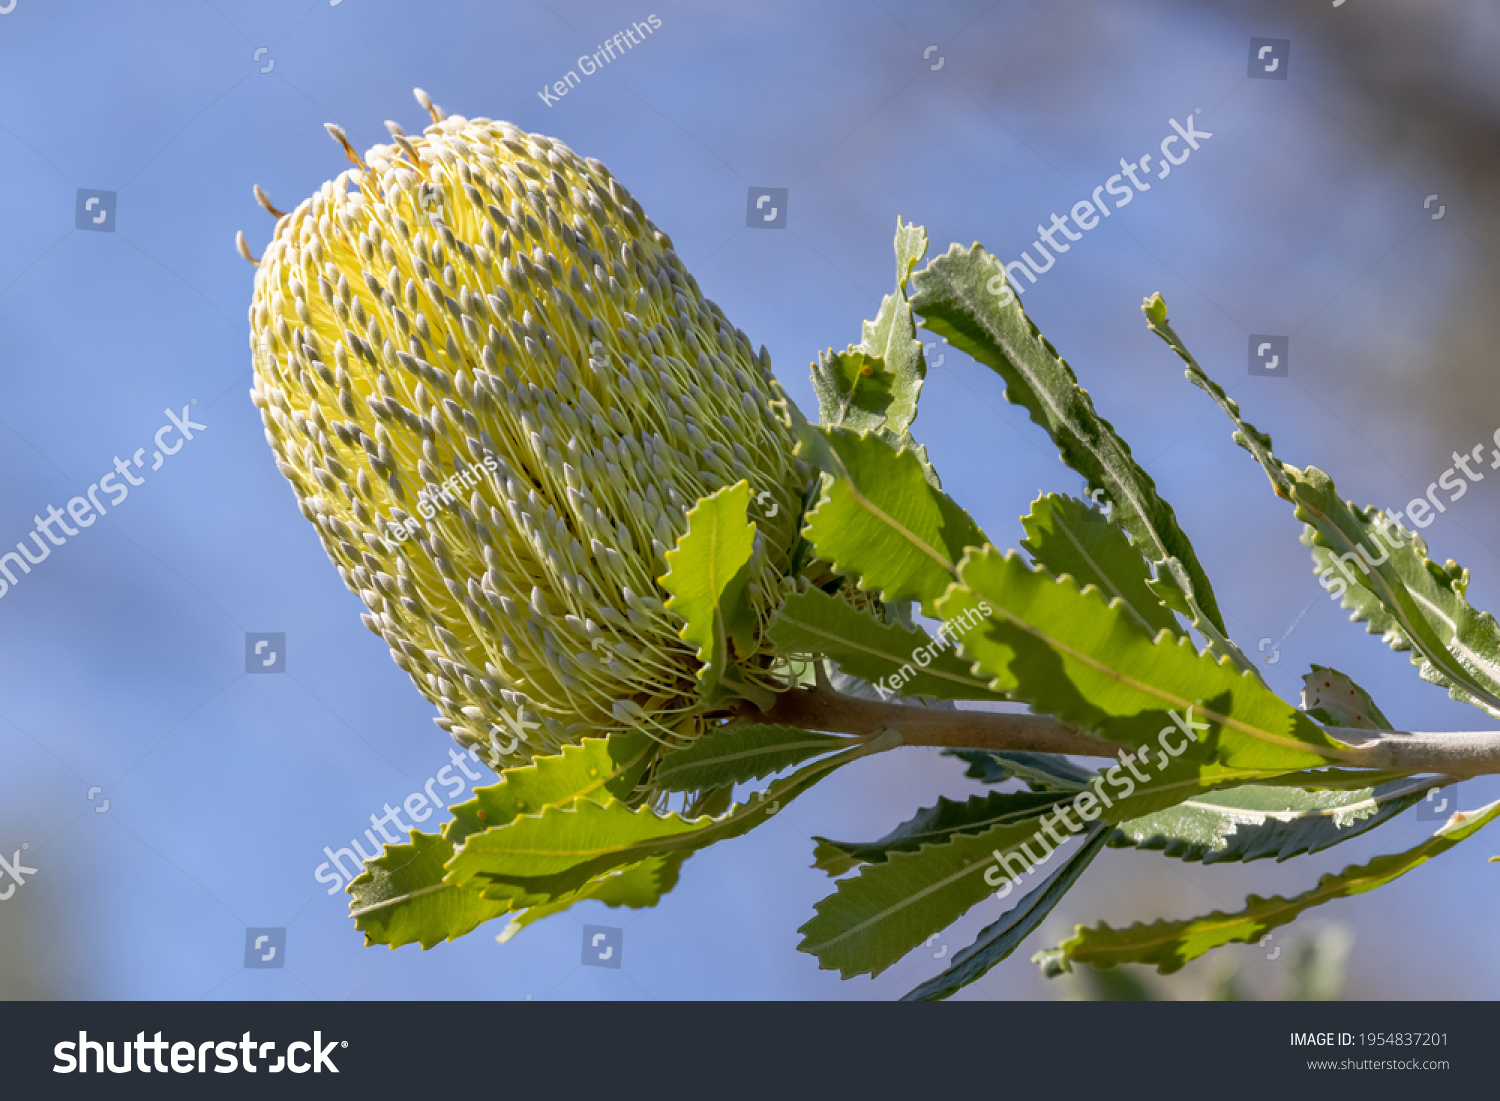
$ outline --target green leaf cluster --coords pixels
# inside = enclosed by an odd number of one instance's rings
[[[818,477],[800,515],[799,548],[768,620],[759,622],[749,587],[759,539],[744,481],[695,502],[659,582],[698,665],[694,690],[704,710],[676,730],[633,730],[585,740],[505,774],[459,807],[445,829],[387,848],[350,887],[356,923],[371,943],[430,947],[505,915],[503,942],[530,923],[590,898],[612,906],[653,907],[696,850],[743,835],[841,766],[940,730],[978,730],[967,711],[1021,707],[1075,733],[1107,763],[1096,771],[1056,754],[937,738],[986,789],[963,800],[940,797],[872,842],[813,838],[813,866],[836,880],[802,928],[799,948],[842,975],[878,974],[977,906],[1002,905],[974,942],[907,998],[945,999],[1014,954],[1107,849],[1127,848],[1189,863],[1286,861],[1371,834],[1453,777],[1363,767],[1362,742],[1392,726],[1368,692],[1331,666],[1313,665],[1299,707],[1277,695],[1229,634],[1207,571],[1168,501],[1007,287],[1004,266],[981,246],[953,248],[918,268],[929,247],[924,229],[897,221],[896,284],[855,344],[817,356],[811,377],[821,416],[812,424],[783,393],[777,405]],[[1429,559],[1424,541],[1338,496],[1328,474],[1287,465],[1185,348],[1157,295],[1144,304],[1148,326],[1171,345],[1301,522],[1320,582],[1391,648],[1409,651],[1422,677],[1491,715],[1500,716],[1500,624],[1467,603],[1468,571]],[[912,430],[927,372],[918,325],[994,372],[1088,486],[1088,500],[1042,492],[1022,521],[1016,549],[998,546],[946,492]],[[1115,928],[1085,927],[1037,959],[1049,975],[1083,964],[1149,963],[1167,973],[1221,945],[1253,941],[1321,903],[1373,890],[1457,845],[1500,815],[1497,804],[1455,817],[1420,846],[1330,875],[1294,898],[1250,898],[1243,911]]]

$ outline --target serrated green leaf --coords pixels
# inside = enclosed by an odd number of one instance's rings
[[[863,322],[862,346],[881,358],[889,373],[891,399],[886,409],[883,428],[899,438],[906,433],[917,414],[919,394],[926,375],[926,367],[921,342],[917,339],[915,322],[904,294],[898,292],[886,295],[875,320]]]
[[[940,844],[962,834],[975,834],[1002,824],[1031,820],[1072,797],[1069,792],[1037,793],[991,793],[973,796],[962,802],[940,797],[935,805],[921,809],[911,818],[877,841],[865,843],[843,842],[816,836],[815,867],[833,861],[835,850],[856,863],[883,863],[894,853],[915,851],[925,845]]]
[[[558,755],[534,758],[530,765],[504,770],[499,783],[474,790],[470,799],[450,808],[453,817],[445,827],[442,835],[456,846],[471,834],[511,822],[523,814],[536,814],[550,806],[565,806],[580,798],[602,801],[628,798],[635,790],[658,749],[658,743],[643,731],[633,729],[603,738],[584,738],[580,743],[563,747]]]
[[[1077,881],[1105,845],[1109,835],[1108,827],[1093,829],[1081,846],[1054,872],[998,920],[982,930],[973,944],[955,955],[949,969],[904,995],[902,1001],[936,1001],[945,999],[979,978],[1008,957],[1040,924]]]
[[[1014,886],[1006,881],[1019,865],[1028,870],[1048,862],[1058,841],[1084,833],[1091,821],[1115,822],[1132,819],[1212,788],[1242,784],[1275,770],[1204,765],[1183,757],[1138,783],[1122,764],[1107,771],[1091,787],[1096,796],[1088,807],[1071,801],[1083,793],[1056,793],[1071,803],[1066,808],[1059,803],[1048,826],[1041,825],[1041,815],[1017,824],[1001,824],[977,834],[964,834],[908,852],[894,852],[884,862],[863,865],[858,875],[840,882],[835,893],[817,903],[815,917],[801,928],[805,938],[798,949],[818,956],[821,968],[835,968],[845,975],[881,972],[933,933],[942,930],[991,893],[1007,898]],[[1010,861],[999,883],[988,878],[1000,859]],[[834,866],[837,857],[831,848],[823,851],[823,866]],[[1076,812],[1081,821],[1075,824],[1067,812]]]
[[[741,481],[701,499],[687,514],[688,530],[665,556],[668,572],[657,580],[672,596],[664,607],[685,621],[678,637],[698,647],[700,693],[712,702],[732,658],[730,642],[741,657],[753,651],[757,620],[749,596],[748,582],[756,528],[747,518],[750,494],[749,481]]]
[[[634,862],[665,851],[664,842],[703,830],[712,820],[687,820],[676,814],[660,815],[648,808],[632,809],[613,801],[603,804],[582,800],[563,808],[553,807],[538,815],[526,815],[507,825],[469,837],[452,862],[451,880],[463,886],[482,886],[481,880],[503,876],[507,879],[545,879],[605,856],[614,858],[597,871]]]
[[[690,791],[750,782],[800,763],[814,756],[851,746],[851,739],[777,725],[750,724],[720,727],[706,732],[685,748],[669,752],[662,757],[654,778],[657,789],[664,791]]]
[[[892,400],[893,375],[879,355],[851,346],[842,352],[826,351],[819,353],[812,367],[811,381],[819,402],[820,425],[840,425],[859,432],[877,431],[885,425]]]
[[[1095,585],[1110,599],[1120,599],[1152,634],[1164,628],[1180,635],[1183,630],[1172,610],[1163,605],[1147,585],[1152,578],[1145,558],[1129,541],[1122,528],[1108,520],[1099,509],[1070,497],[1049,493],[1038,498],[1022,522],[1028,536],[1020,545],[1031,553],[1034,561],[1056,576],[1071,575],[1080,586]]]
[[[440,835],[412,831],[410,843],[385,846],[383,855],[366,863],[364,872],[350,883],[351,913],[368,944],[388,944],[393,948],[417,942],[425,949],[466,934],[481,923],[504,914],[511,908],[507,899],[488,899],[444,881],[445,865],[466,836],[552,805],[565,805],[579,799],[627,797],[635,788],[655,753],[657,744],[643,732],[631,731],[566,746],[558,756],[536,758],[530,765],[504,771],[498,784],[474,790],[472,799],[449,808],[453,816]]]
[[[885,297],[874,321],[863,322],[861,345],[850,345],[844,352],[820,352],[813,365],[811,380],[819,401],[820,423],[824,426],[843,426],[856,431],[877,434],[896,449],[906,446],[916,451],[931,482],[937,479],[924,453],[911,438],[908,430],[917,413],[918,396],[927,371],[905,287],[913,267],[926,254],[927,240],[923,227],[902,224],[899,216],[895,244],[897,263],[896,292]]]
[[[1477,610],[1464,599],[1469,572],[1451,561],[1443,568],[1427,556],[1427,544],[1417,536],[1395,546],[1378,532],[1392,530],[1377,509],[1362,510],[1338,497],[1332,481],[1323,472],[1311,467],[1297,475],[1293,490],[1297,517],[1307,522],[1301,539],[1312,550],[1316,573],[1329,591],[1341,586],[1341,607],[1351,612],[1351,621],[1367,623],[1367,632],[1379,635],[1394,651],[1410,651],[1421,678],[1448,689],[1451,696],[1500,718],[1500,627],[1490,613]],[[1370,548],[1385,553],[1384,562]]]
[[[884,298],[874,321],[864,321],[862,328],[862,348],[881,358],[891,377],[891,401],[886,411],[884,428],[899,442],[917,416],[919,393],[927,372],[921,343],[916,336],[916,326],[906,289],[907,280],[916,262],[927,252],[926,232],[922,227],[904,226],[898,216],[895,244],[897,259],[897,288]]]
[[[1271,480],[1275,493],[1296,505],[1295,515],[1305,523],[1302,541],[1312,549],[1315,569],[1325,590],[1338,588],[1342,606],[1396,651],[1410,651],[1422,678],[1449,689],[1450,695],[1500,718],[1500,625],[1488,612],[1479,612],[1464,600],[1469,572],[1450,560],[1443,566],[1428,558],[1426,542],[1392,522],[1374,505],[1363,509],[1339,497],[1331,477],[1314,466],[1302,471],[1275,458],[1270,437],[1242,419],[1237,404],[1201,368],[1168,322],[1165,304],[1158,293],[1143,306],[1151,328],[1187,363],[1186,377],[1210,395],[1237,427],[1233,439],[1255,457]]]
[[[1216,947],[1232,943],[1251,943],[1324,902],[1365,893],[1396,879],[1466,839],[1500,815],[1500,800],[1479,810],[1455,816],[1429,839],[1404,853],[1381,856],[1364,865],[1347,867],[1341,873],[1324,875],[1314,889],[1292,898],[1249,896],[1245,910],[1231,914],[1220,911],[1191,920],[1135,925],[1118,931],[1104,924],[1093,928],[1078,927],[1074,936],[1052,951],[1037,954],[1036,960],[1049,975],[1070,969],[1072,964],[1085,963],[1106,967],[1124,963],[1154,963],[1162,974],[1172,973]]]
[[[657,856],[686,854],[749,831],[835,769],[862,756],[889,748],[889,742],[878,739],[813,762],[717,817],[705,816],[690,820],[676,814],[661,815],[648,807],[633,809],[615,800],[600,804],[581,799],[566,807],[549,807],[542,814],[524,816],[509,824],[469,837],[448,865],[447,881],[491,897],[511,897],[516,907],[545,904],[582,888],[590,880],[607,872]]]
[[[1172,510],[1109,422],[1099,416],[1072,370],[1026,316],[1017,295],[1008,292],[1003,264],[977,244],[966,251],[956,245],[914,275],[913,309],[923,318],[923,325],[1004,378],[1007,399],[1027,409],[1033,420],[1050,434],[1065,463],[1084,476],[1091,490],[1103,491],[1112,507],[1111,518],[1121,525],[1157,568],[1157,595],[1175,600],[1215,648],[1245,669],[1255,668],[1228,639],[1210,582]]]
[[[1109,742],[1135,746],[1139,783],[1124,774],[1124,761],[1094,780],[1093,816],[1116,822],[1142,816],[1206,790],[1238,784],[1339,758],[1344,748],[1255,679],[1164,631],[1154,640],[1122,605],[1107,605],[1097,589],[1079,590],[1072,582],[1031,570],[1018,556],[987,547],[965,555],[960,580],[938,604],[946,620],[977,609],[994,613],[963,636],[964,652],[997,678],[994,685],[1079,729],[1092,730]],[[879,973],[935,931],[945,928],[997,886],[984,878],[999,859],[1014,855],[1026,867],[1051,856],[1038,819],[889,855],[883,863],[867,865],[819,904],[798,948],[818,956],[821,967],[838,969],[842,974]],[[1178,720],[1207,724],[1193,742],[1179,732]],[[1106,780],[1114,790],[1114,799],[1101,797]]]
[[[820,969],[837,969],[844,979],[860,973],[879,974],[935,932],[945,928],[995,889],[983,879],[994,851],[1012,854],[1026,842],[1036,850],[1030,858],[1020,858],[1027,864],[1050,858],[1051,850],[1036,843],[1037,818],[999,825],[976,835],[968,835],[910,852],[893,853],[885,862],[864,865],[857,876],[840,881],[834,893],[816,904],[816,915],[797,930],[805,936],[797,948],[818,957]]]
[[[942,483],[937,471],[930,461],[926,447],[918,443],[909,431],[897,435],[890,433],[888,429],[882,429],[880,435],[896,450],[906,449],[914,453],[920,462],[925,480],[934,490],[942,491]]]
[[[926,481],[918,459],[910,450],[894,451],[877,437],[859,435],[842,428],[804,427],[802,455],[827,464],[824,469],[833,476],[824,486],[819,505],[808,514],[805,535],[820,557],[834,564],[835,571],[854,577],[861,588],[881,592],[887,602],[917,600],[927,615],[935,615],[934,602],[956,577],[957,563],[966,548],[988,542],[965,511]]]
[[[1305,853],[1319,852],[1367,832],[1420,802],[1434,782],[1406,780],[1351,792],[1313,791],[1271,786],[1249,786],[1200,795],[1169,808],[1121,824],[1110,841],[1111,846],[1159,850],[1182,861],[1210,863],[1246,861],[1273,857],[1280,862]]]
[[[467,934],[482,923],[505,914],[510,906],[505,900],[492,900],[443,882],[444,866],[453,853],[453,844],[441,835],[412,831],[409,843],[384,846],[384,853],[365,864],[365,870],[350,883],[351,913],[357,928],[366,935],[365,945],[387,944],[393,949],[418,942],[424,950]]]
[[[1000,783],[1013,778],[1022,780],[1035,790],[1039,787],[1060,790],[1080,790],[1095,778],[1095,773],[1074,764],[1059,755],[1022,751],[966,750],[946,750],[944,754],[958,757],[969,763],[964,776],[989,784]]]
[[[898,291],[905,295],[908,282],[916,265],[925,257],[929,246],[929,241],[924,227],[909,223],[904,223],[898,215],[895,248],[897,261],[896,274],[896,286]]]
[[[855,867],[859,862],[836,843],[814,838],[815,843],[813,868],[826,872],[829,876],[834,877],[841,875]]]
[[[987,688],[987,677],[975,677],[969,663],[957,657],[952,639],[944,633],[936,642],[924,631],[884,622],[835,595],[806,585],[786,598],[776,614],[767,635],[778,655],[822,654],[845,671],[877,687],[881,699],[912,695],[946,699],[1005,700],[1005,696]]]
[[[997,679],[992,684],[1030,707],[1114,743],[1170,752],[1171,738],[1184,746],[1177,761],[1282,772],[1350,757],[1348,750],[1261,683],[1208,652],[1199,653],[1188,638],[1163,633],[1154,638],[1122,605],[1108,606],[1098,588],[1079,590],[1070,579],[1058,579],[1028,566],[1018,554],[989,547],[969,552],[960,567],[961,581],[938,604],[945,620],[971,610],[994,611],[962,639],[964,654]],[[1196,721],[1209,724],[1192,742],[1175,728],[1191,706]]]
[[[798,948],[818,956],[822,968],[837,968],[846,976],[866,972],[878,974],[932,934],[945,928],[990,894],[1006,898],[1013,887],[1005,879],[1020,867],[1033,870],[1049,861],[1057,840],[1079,835],[1086,828],[1065,815],[1076,806],[1058,807],[1048,830],[1038,818],[1013,826],[1002,825],[977,835],[960,835],[945,843],[925,846],[914,852],[894,853],[883,863],[863,865],[858,876],[842,881],[833,895],[817,903],[817,916],[799,930],[806,935]],[[1111,822],[1134,818],[1215,786],[1242,784],[1260,775],[1256,770],[1205,766],[1179,759],[1169,767],[1137,784],[1119,765],[1105,773],[1114,792],[1105,794],[1103,811],[1097,798],[1089,809],[1093,818]],[[1010,862],[998,883],[987,878],[1002,857]],[[1092,790],[1103,793],[1102,779]]]
[[[658,856],[620,869],[614,869],[589,881],[583,888],[546,903],[530,907],[517,914],[496,939],[500,944],[507,943],[528,926],[544,918],[563,911],[580,902],[591,899],[611,907],[650,908],[675,886],[686,855]]]
[[[1145,301],[1142,308],[1148,320],[1148,327],[1165,341],[1187,364],[1186,377],[1211,397],[1236,425],[1233,440],[1252,454],[1267,473],[1278,496],[1290,499],[1291,484],[1288,475],[1296,472],[1274,458],[1270,437],[1241,419],[1238,404],[1216,383],[1207,375],[1188,351],[1169,323],[1166,304],[1158,292]]]

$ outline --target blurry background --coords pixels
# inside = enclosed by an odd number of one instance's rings
[[[934,3],[432,2],[281,0],[106,4],[16,0],[0,31],[0,545],[28,538],[35,514],[63,504],[139,448],[184,405],[208,429],[0,598],[0,852],[38,870],[0,909],[0,996],[100,998],[894,998],[938,970],[1004,907],[992,899],[882,976],[843,982],[794,949],[798,928],[833,883],[811,868],[812,833],[861,840],[881,835],[922,805],[978,787],[936,751],[905,749],[845,769],[752,834],[694,857],[661,906],[637,913],[588,903],[497,946],[498,924],[432,951],[364,949],[339,895],[313,879],[325,856],[444,767],[450,742],[342,585],[272,461],[250,400],[246,313],[254,270],[234,253],[235,230],[263,249],[274,221],[250,197],[257,182],[286,210],[348,164],[321,124],[337,121],[360,149],[385,139],[384,118],[420,129],[414,84],[452,113],[505,118],[605,162],[669,234],[705,290],[772,360],[802,407],[815,409],[806,369],[816,349],[847,344],[890,289],[896,215],[925,224],[937,251],[976,240],[1012,260],[1046,222],[1163,139],[1174,116],[1213,134],[1190,159],[1060,257],[1023,301],[1171,500],[1214,579],[1232,631],[1290,700],[1311,661],[1348,671],[1403,729],[1483,729],[1488,717],[1451,701],[1341,613],[1314,581],[1295,520],[1138,312],[1142,297],[1160,289],[1184,338],[1289,461],[1329,469],[1345,496],[1398,509],[1500,425],[1496,385],[1500,8],[1488,0],[1235,2],[1013,0]],[[1293,996],[1298,938],[1319,934],[1320,986],[1365,998],[1486,998],[1498,993],[1500,952],[1490,921],[1500,889],[1495,829],[1377,893],[1325,906],[1262,947],[1230,948],[1149,987],[1156,997]],[[1154,854],[1108,851],[1029,943],[962,997],[1129,996],[1129,989],[1043,980],[1027,959],[1083,921],[1121,923],[1239,908],[1246,893],[1299,893],[1326,871],[1412,846],[1435,827],[1410,812],[1365,838],[1286,865],[1188,867]],[[1003,546],[1038,491],[1081,488],[990,372],[938,346],[916,426],[949,490]],[[1473,568],[1472,602],[1500,607],[1500,475],[1490,475],[1424,532],[1435,552]],[[536,94],[649,13],[662,27],[553,105]],[[579,966],[583,923],[625,928],[620,970]],[[246,633],[285,632],[285,673],[246,676]],[[1250,333],[1289,337],[1289,376],[1250,377]],[[746,228],[747,192],[788,188],[785,229]],[[1247,79],[1251,37],[1289,40],[1284,79]],[[246,928],[286,929],[281,968],[245,969]],[[78,229],[79,189],[115,193],[104,223]],[[1464,807],[1500,797],[1494,778],[1459,788]]]

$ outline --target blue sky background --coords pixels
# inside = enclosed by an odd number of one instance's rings
[[[1485,729],[1488,717],[1451,701],[1339,612],[1313,580],[1297,523],[1139,314],[1141,297],[1160,289],[1184,338],[1289,461],[1329,469],[1347,497],[1399,508],[1500,424],[1492,355],[1439,355],[1470,320],[1496,259],[1492,207],[1430,147],[1394,139],[1350,73],[1348,35],[1375,35],[1395,4],[974,2],[932,3],[398,3],[375,0],[70,4],[20,0],[0,31],[0,545],[28,537],[33,515],[80,493],[187,404],[206,430],[0,600],[0,854],[22,846],[37,875],[0,908],[0,995],[93,998],[892,998],[926,978],[1005,908],[991,899],[884,975],[843,982],[794,949],[798,929],[833,884],[811,867],[812,836],[877,837],[933,799],[976,791],[957,761],[909,748],[846,768],[752,834],[691,859],[676,890],[652,911],[612,911],[591,902],[497,946],[498,924],[430,952],[363,948],[339,896],[312,878],[325,845],[337,847],[444,767],[451,742],[360,615],[276,469],[250,401],[246,314],[253,272],[232,247],[237,229],[260,251],[273,223],[250,197],[255,182],[286,210],[347,164],[321,124],[337,121],[360,149],[385,139],[384,118],[420,130],[415,84],[453,114],[504,118],[605,162],[669,234],[706,292],[759,344],[803,408],[814,409],[806,368],[816,349],[846,344],[891,288],[896,215],[926,225],[936,252],[976,240],[1010,260],[1059,214],[1197,110],[1203,148],[1072,247],[1023,302],[1157,480],[1213,576],[1232,631],[1247,651],[1287,633],[1268,679],[1291,700],[1310,661],[1349,671],[1402,729]],[[1486,919],[1500,892],[1495,829],[1377,894],[1324,907],[1286,936],[1335,920],[1355,930],[1349,992],[1360,997],[1493,997],[1500,955]],[[1369,837],[1285,866],[1190,868],[1154,855],[1110,851],[1016,957],[964,997],[1061,997],[1025,960],[1082,921],[1183,917],[1312,886],[1320,873],[1416,844],[1431,827],[1408,813]],[[1079,482],[989,371],[937,347],[916,428],[952,493],[1001,546],[1013,546],[1037,491],[1079,492]],[[1425,532],[1435,553],[1470,565],[1477,606],[1500,606],[1500,486],[1492,476]],[[1483,73],[1499,30],[1482,3],[1452,3],[1425,44],[1447,74]],[[537,95],[601,42],[654,13],[662,28],[551,107]],[[287,633],[287,673],[246,676],[243,637],[252,630]],[[1282,990],[1284,964],[1249,946],[1216,962],[1266,994]],[[626,928],[620,970],[579,966],[583,923]],[[1245,79],[1251,36],[1292,39],[1288,81]],[[1248,377],[1249,333],[1290,336],[1290,378]],[[287,927],[285,968],[243,968],[245,927]],[[746,228],[747,188],[789,188],[786,230]],[[117,191],[114,233],[74,229],[77,189]],[[1465,807],[1500,797],[1494,778],[1461,787]],[[1175,989],[1190,995],[1207,965],[1190,968]]]

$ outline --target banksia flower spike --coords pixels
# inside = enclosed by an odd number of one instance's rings
[[[755,652],[734,654],[742,680],[760,689],[786,687],[760,643],[792,562],[800,493],[810,477],[775,411],[769,360],[706,299],[661,232],[602,164],[503,122],[446,116],[418,91],[434,122],[416,137],[391,124],[393,142],[358,155],[339,129],[328,128],[355,164],[276,222],[274,237],[258,262],[250,318],[257,404],[277,461],[346,583],[369,607],[365,621],[441,714],[435,721],[499,770],[595,733],[642,726],[677,744],[703,729],[695,648],[684,640],[657,581],[697,499],[745,479],[760,504],[749,594],[760,625]]]

